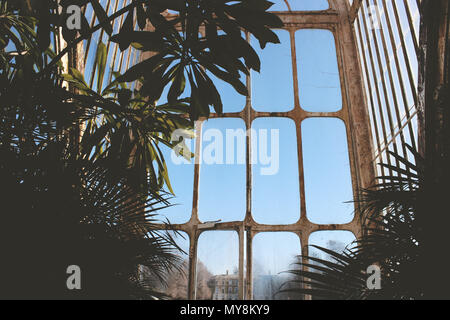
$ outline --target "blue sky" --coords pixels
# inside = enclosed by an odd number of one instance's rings
[[[288,0],[289,3],[293,11],[298,10],[298,11],[307,10],[325,10],[329,8],[329,5],[327,0]],[[275,4],[269,9],[272,11],[286,11],[287,7],[284,0],[270,0]]]

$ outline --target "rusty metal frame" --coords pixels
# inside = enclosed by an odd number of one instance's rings
[[[288,225],[267,225],[257,223],[252,216],[252,194],[251,137],[247,136],[246,153],[246,215],[244,221],[239,221],[209,224],[204,224],[199,220],[198,213],[200,173],[199,153],[201,149],[202,126],[205,119],[198,121],[196,127],[196,137],[193,202],[191,218],[187,223],[172,225],[171,229],[184,232],[189,236],[189,256],[188,299],[195,299],[197,283],[196,277],[198,240],[203,232],[218,230],[238,232],[239,240],[239,299],[252,299],[253,292],[252,279],[252,242],[255,235],[264,232],[294,232],[299,238],[303,254],[308,255],[308,238],[313,232],[325,230],[340,230],[349,231],[358,236],[361,231],[361,222],[357,213],[352,222],[341,225],[320,225],[310,222],[306,215],[306,210],[301,129],[301,124],[304,119],[321,117],[342,119],[346,126],[351,174],[355,200],[358,196],[357,189],[369,187],[373,183],[375,171],[371,157],[373,153],[368,111],[366,106],[355,38],[349,16],[350,11],[347,0],[335,0],[330,3],[330,9],[325,11],[291,12],[277,12],[285,24],[283,28],[290,33],[293,74],[294,88],[295,105],[293,110],[286,112],[258,112],[252,108],[251,93],[247,96],[245,108],[240,112],[227,113],[220,115],[212,114],[210,118],[238,118],[244,120],[246,129],[250,129],[254,119],[265,117],[282,117],[292,119],[296,125],[299,174],[300,200],[300,218],[296,223]],[[295,32],[301,29],[323,29],[332,31],[335,39],[342,94],[342,109],[336,112],[307,112],[300,107],[298,77],[299,72],[296,59]],[[251,92],[251,76],[247,80],[247,86]]]
[[[353,221],[342,225],[320,225],[309,222],[306,212],[301,123],[304,119],[321,117],[342,119],[346,126],[348,147],[354,198],[358,198],[358,190],[372,185],[375,177],[375,168],[372,156],[374,153],[368,108],[361,67],[353,21],[359,12],[359,5],[362,1],[355,0],[353,6],[349,5],[348,0],[329,0],[330,9],[322,11],[296,11],[276,12],[284,22],[283,29],[289,31],[291,43],[292,67],[292,79],[285,79],[293,82],[295,102],[293,110],[286,112],[258,112],[252,108],[251,93],[247,96],[245,107],[241,112],[227,113],[219,116],[212,113],[211,118],[237,118],[245,120],[246,129],[250,129],[253,120],[263,117],[284,117],[294,120],[296,127],[298,158],[300,213],[300,218],[296,223],[288,225],[266,225],[257,223],[252,216],[252,194],[251,137],[247,137],[246,150],[246,213],[245,220],[212,224],[205,224],[200,221],[198,215],[200,172],[199,153],[201,149],[202,126],[205,119],[201,119],[196,124],[196,129],[193,201],[190,221],[183,224],[175,224],[168,227],[172,230],[182,231],[188,235],[189,243],[188,299],[195,299],[197,283],[197,253],[199,236],[204,232],[216,230],[234,231],[238,234],[239,244],[239,299],[252,299],[253,292],[252,279],[252,242],[255,235],[264,232],[290,232],[298,235],[303,254],[307,256],[309,236],[316,231],[329,230],[340,230],[349,231],[358,237],[362,227],[359,215],[355,214]],[[302,71],[298,69],[296,51],[295,32],[301,29],[322,29],[329,30],[334,34],[342,95],[342,109],[336,112],[308,112],[301,108],[299,97],[298,76]],[[107,43],[108,61],[112,70],[121,72],[137,59],[137,54],[130,49],[117,55],[118,43]],[[91,41],[86,41],[84,48],[84,63],[88,64]],[[111,8],[117,8],[119,0],[107,0]],[[251,92],[251,75],[247,79],[247,86]],[[92,17],[91,23],[95,23],[95,17]],[[123,23],[123,15],[118,25]],[[100,39],[104,38],[102,33]]]
[[[375,134],[376,140],[373,157],[374,162],[397,163],[397,159],[393,158],[387,151],[398,152],[400,148],[406,159],[413,161],[404,146],[405,142],[410,144],[417,151],[417,133],[414,129],[417,122],[417,112],[418,90],[413,74],[413,66],[411,61],[417,61],[418,41],[418,30],[415,30],[412,12],[412,7],[416,6],[416,13],[421,1],[409,0],[403,0],[403,7],[399,6],[397,1],[387,0],[362,0],[355,4],[359,7],[354,19],[354,26],[362,65],[364,69],[364,80],[372,122],[372,128]],[[376,18],[379,22],[378,30],[371,28],[368,10],[369,6],[376,6]],[[378,173],[383,176],[392,175],[392,171],[380,167]],[[406,43],[406,37],[409,32],[414,50],[409,50]],[[401,12],[406,19],[407,26],[402,25]],[[412,97],[414,105],[409,105],[408,93]],[[391,93],[393,103],[390,104],[388,97]],[[384,117],[383,112],[388,115],[388,120]],[[398,146],[397,139],[399,139],[401,146]],[[387,5],[391,5],[391,10],[388,9]],[[406,69],[406,76],[402,73]],[[395,114],[396,121],[392,120]]]

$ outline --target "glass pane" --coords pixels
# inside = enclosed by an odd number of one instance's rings
[[[299,79],[299,87],[300,105],[304,110],[314,112],[334,112],[342,109],[342,101],[339,70],[337,61],[335,41],[334,36],[330,30],[324,30],[304,29],[296,32],[295,36]]]
[[[236,300],[238,297],[237,283],[238,277],[239,253],[239,247],[238,234],[233,231],[209,231],[201,234],[198,241],[197,279],[197,300]]]
[[[299,296],[291,293],[278,293],[280,287],[290,278],[289,274],[283,272],[296,268],[297,257],[301,254],[301,249],[299,237],[296,234],[287,232],[272,232],[268,233],[259,233],[253,239],[253,300],[276,300],[299,299]]]
[[[281,112],[292,110],[294,105],[293,75],[292,70],[291,48],[289,32],[284,30],[276,30],[275,32],[278,36],[280,40],[281,44],[268,44],[264,50],[261,49],[258,41],[252,37],[251,43],[260,57],[261,61],[261,73],[252,72],[252,107],[256,110],[270,112],[276,111]]]
[[[221,97],[223,106],[223,113],[238,112],[242,111],[244,109],[246,102],[246,97],[240,94],[229,84],[221,80],[214,76],[210,73],[208,73],[211,79],[214,83]],[[243,75],[240,80],[245,84],[246,80],[245,75]],[[211,108],[211,112],[215,112],[213,108]]]
[[[182,157],[177,155],[173,150],[163,145],[162,149],[164,158],[166,162],[170,183],[174,193],[173,197],[170,201],[172,206],[161,211],[162,215],[172,223],[179,224],[187,222],[190,219],[192,210],[193,188],[194,180],[194,157],[189,161]],[[182,135],[186,146],[193,154],[195,151],[195,139],[188,139],[188,135]],[[167,185],[166,186],[166,190],[168,190]]]
[[[410,108],[414,106],[413,92],[411,91],[411,87],[409,83],[409,77],[407,65],[409,63],[413,74],[413,78],[417,80],[418,78],[417,74],[418,70],[416,53],[412,43],[411,35],[405,31],[409,31],[409,26],[406,19],[407,19],[401,9],[400,2],[396,2],[395,4],[398,10],[401,27],[400,31],[396,22],[393,3],[389,1],[387,1],[386,6],[394,37],[395,44],[398,48],[396,50],[399,58],[401,78],[406,89],[407,99],[408,102],[406,108]],[[406,57],[401,47],[404,44],[401,40],[400,33],[402,33],[404,37],[408,56]],[[417,82],[416,83],[415,87],[417,87]]]
[[[255,220],[260,223],[265,224],[291,224],[297,222],[300,217],[300,200],[298,166],[296,128],[293,120],[285,118],[259,118],[253,121],[252,128],[252,154],[254,159],[252,168],[252,213]]]
[[[305,192],[307,216],[311,222],[319,224],[344,224],[352,221],[354,208],[352,203],[344,203],[353,200],[352,185],[346,130],[344,122],[339,119],[333,118],[311,118],[303,121],[301,125],[302,129],[303,159],[305,182]]]
[[[352,244],[356,239],[353,233],[349,231],[319,231],[311,234],[309,240],[309,246],[313,245],[328,249],[338,253],[342,253],[346,248],[351,248]],[[320,250],[313,247],[309,247],[309,256],[318,258],[323,260],[334,261],[334,259],[324,252]]]
[[[245,164],[246,158],[245,153],[246,137],[245,124],[243,120],[239,119],[211,119],[203,123],[202,137],[201,166],[199,196],[199,219],[204,222],[221,220],[224,221],[236,221],[244,219],[246,210],[246,168]]]
[[[269,9],[272,11],[286,11],[290,8],[291,10],[296,11],[306,11],[325,10],[329,8],[328,0],[270,0],[275,4]],[[286,2],[289,3],[289,7],[287,6]]]
[[[183,232],[176,233],[171,231],[170,234],[173,237],[177,244],[184,252],[176,252],[180,259],[179,262],[180,267],[179,270],[169,270],[166,274],[166,283],[161,283],[159,280],[156,289],[160,292],[168,296],[169,299],[176,299],[174,300],[187,299],[188,297],[188,266],[189,238],[187,234]],[[145,268],[141,271],[144,271],[144,277],[147,273],[148,276],[148,272]]]

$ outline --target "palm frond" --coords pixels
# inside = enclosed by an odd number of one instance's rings
[[[323,259],[301,256],[296,269],[289,271],[294,277],[285,284],[290,289],[283,289],[312,296],[313,299],[402,299],[419,298],[422,294],[420,287],[414,279],[418,272],[417,263],[420,254],[421,230],[417,222],[418,207],[422,198],[424,176],[423,165],[423,159],[414,151],[415,163],[399,155],[391,154],[398,160],[399,166],[381,164],[390,170],[396,175],[378,177],[379,183],[375,184],[373,188],[361,191],[360,196],[357,201],[360,214],[365,226],[363,235],[342,253],[321,247],[313,246],[327,256]],[[382,290],[371,290],[366,283],[368,277],[367,270],[370,265],[378,265],[382,271]]]

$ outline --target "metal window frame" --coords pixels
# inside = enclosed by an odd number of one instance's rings
[[[358,46],[364,71],[364,77],[365,89],[367,93],[372,127],[375,133],[376,141],[374,148],[373,161],[399,164],[397,159],[390,155],[389,151],[397,152],[401,149],[403,156],[410,161],[414,160],[404,146],[405,141],[409,143],[413,149],[417,150],[417,138],[419,127],[416,131],[418,112],[418,87],[414,80],[412,61],[418,62],[418,30],[415,30],[412,12],[412,6],[420,7],[420,0],[403,0],[403,7],[399,6],[397,1],[387,0],[359,0],[353,2],[351,20],[354,24]],[[368,6],[375,6],[379,8],[376,12],[376,18],[384,23],[378,26],[379,32],[369,28],[370,22],[368,11]],[[380,168],[378,172],[380,176],[388,176],[393,174],[391,170]],[[410,34],[414,50],[409,50],[405,38]],[[406,17],[406,27],[402,26],[401,13]],[[394,105],[390,105],[387,98],[390,93],[393,98]],[[412,97],[414,105],[408,105],[408,93]],[[383,110],[390,118],[386,121],[383,116]],[[392,114],[395,114],[396,121],[392,121]],[[377,73],[381,76],[376,80],[374,79]],[[392,6],[390,11],[386,5]],[[404,75],[402,70],[406,70],[406,76]]]
[[[283,117],[293,120],[296,126],[299,174],[300,200],[300,218],[297,223],[286,225],[267,225],[257,223],[252,216],[252,193],[251,136],[247,136],[246,151],[246,215],[244,221],[227,222],[203,225],[198,216],[200,172],[199,153],[201,147],[202,125],[206,119],[199,119],[196,125],[194,184],[192,213],[189,221],[183,224],[171,225],[170,229],[185,232],[189,238],[189,260],[188,299],[195,299],[197,284],[197,261],[198,239],[203,232],[214,231],[236,231],[239,238],[239,299],[252,299],[253,291],[252,261],[253,257],[252,242],[256,234],[267,232],[290,232],[298,235],[303,254],[307,256],[309,236],[316,231],[335,230],[350,231],[357,237],[362,231],[360,218],[357,214],[350,223],[339,225],[321,225],[312,223],[307,219],[306,212],[301,124],[305,118],[340,118],[346,125],[347,139],[354,198],[358,198],[357,190],[371,186],[375,175],[375,171],[371,156],[373,154],[369,120],[361,79],[361,74],[352,24],[349,17],[350,9],[346,0],[330,1],[330,9],[324,11],[276,12],[284,22],[284,29],[290,33],[295,102],[293,110],[286,112],[260,112],[252,109],[251,92],[251,76],[247,76],[247,86],[250,92],[244,108],[241,112],[225,113],[221,115],[212,114],[209,118],[236,118],[245,121],[246,130],[250,129],[253,121],[258,118]],[[299,102],[298,71],[296,56],[295,32],[302,29],[322,29],[332,31],[335,40],[342,95],[342,109],[336,112],[309,112],[302,109]]]
[[[375,168],[372,157],[374,151],[361,67],[352,17],[356,9],[357,0],[350,6],[347,0],[329,0],[330,9],[322,11],[294,11],[276,12],[285,24],[283,28],[289,32],[291,42],[292,74],[295,102],[293,110],[286,112],[258,112],[252,108],[251,95],[251,76],[247,77],[247,86],[250,92],[243,111],[234,113],[226,113],[220,116],[212,114],[210,118],[236,118],[244,120],[246,129],[250,129],[253,120],[264,117],[282,117],[292,119],[296,126],[298,159],[300,210],[300,218],[298,222],[288,225],[266,225],[257,223],[252,216],[252,194],[251,137],[247,136],[246,147],[246,215],[243,221],[219,223],[204,227],[198,217],[199,188],[200,176],[199,152],[201,148],[202,124],[207,119],[200,119],[196,125],[197,135],[195,153],[193,202],[191,216],[189,222],[169,226],[170,230],[183,231],[189,236],[189,247],[188,299],[195,299],[197,284],[197,253],[199,236],[204,232],[217,230],[237,232],[239,239],[239,260],[238,277],[239,299],[252,299],[253,294],[252,257],[253,253],[252,242],[256,234],[266,232],[290,232],[298,235],[303,255],[308,255],[309,236],[316,231],[334,230],[351,231],[356,237],[363,231],[359,215],[355,214],[353,221],[342,225],[320,225],[312,223],[307,219],[306,210],[301,127],[302,120],[309,118],[337,118],[345,122],[354,199],[358,198],[358,189],[371,187],[375,177]],[[300,107],[298,77],[299,72],[296,59],[295,32],[301,29],[322,29],[331,31],[334,35],[342,95],[342,109],[336,112],[307,112]],[[135,48],[130,48],[118,54],[118,43],[110,43],[106,38],[108,64],[112,70],[123,72],[138,59]],[[87,65],[91,43],[91,39],[84,42],[84,53],[82,47],[79,56],[84,58],[83,65]],[[106,0],[109,9],[118,8],[119,0]],[[93,13],[91,25],[95,23],[96,19]],[[89,82],[93,83],[95,69]],[[99,39],[104,39],[104,35],[101,31]],[[123,15],[119,22],[119,27],[123,22]],[[130,0],[124,0],[125,6]],[[117,24],[114,20],[113,29]]]

